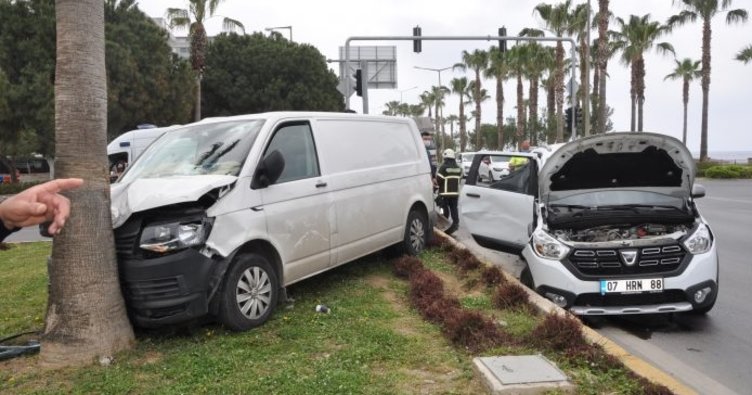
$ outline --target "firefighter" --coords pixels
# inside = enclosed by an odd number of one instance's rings
[[[446,149],[443,153],[443,161],[437,172],[436,177],[439,189],[438,191],[439,195],[443,200],[451,213],[452,225],[444,232],[450,235],[457,230],[460,222],[458,210],[458,202],[460,182],[462,174],[462,169],[456,162],[455,152],[451,149]]]

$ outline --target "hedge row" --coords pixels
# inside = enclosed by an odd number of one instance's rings
[[[13,184],[7,183],[0,183],[0,195],[9,195],[16,194],[28,188],[42,183],[42,181],[37,182],[31,182],[11,183]]]

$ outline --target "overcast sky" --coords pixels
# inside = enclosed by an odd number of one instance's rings
[[[532,12],[539,1],[531,0],[502,1],[480,0],[449,1],[443,0],[383,0],[377,1],[347,0],[284,0],[266,1],[226,0],[218,7],[217,14],[237,19],[245,25],[247,31],[265,31],[266,27],[292,26],[293,41],[312,44],[328,59],[338,59],[338,50],[350,36],[388,36],[411,35],[413,26],[420,25],[424,36],[477,36],[496,35],[498,27],[506,26],[510,36],[527,27],[544,28],[543,22]],[[733,59],[738,51],[752,43],[752,20],[742,25],[725,25],[725,14],[715,17],[713,24],[709,127],[709,151],[752,151],[752,64],[745,65]],[[351,45],[397,45],[397,70],[399,90],[369,90],[370,113],[379,114],[385,109],[384,103],[399,99],[401,89],[403,102],[417,104],[419,94],[438,83],[438,73],[419,70],[413,67],[444,68],[461,61],[461,50],[487,49],[497,42],[423,42],[422,54],[412,53],[412,42],[374,42],[351,43]],[[682,127],[682,81],[663,80],[676,67],[673,58],[652,52],[646,56],[646,94],[644,121],[645,130],[671,135],[681,139]],[[609,63],[608,104],[615,109],[612,119],[616,130],[629,130],[630,122],[629,98],[629,73],[626,67],[615,59]],[[643,15],[649,12],[652,20],[663,21],[681,10],[669,0],[611,0],[610,8],[615,15],[627,19],[630,14]],[[672,43],[680,60],[687,57],[699,60],[701,55],[701,24],[697,22],[677,29],[661,40]],[[691,85],[688,122],[688,146],[692,152],[699,152],[702,93],[699,80]],[[164,16],[167,7],[186,8],[186,0],[140,0],[139,7],[152,17]],[[511,80],[505,83],[505,117],[514,113],[516,81]],[[483,122],[495,123],[495,100],[491,99],[483,105]],[[444,115],[458,114],[458,101],[455,94],[448,97]],[[221,16],[207,22],[208,34],[213,35],[221,31]],[[743,8],[752,14],[752,0],[733,0],[731,9]],[[465,74],[448,70],[441,73],[442,84]],[[483,83],[491,98],[495,97],[495,82],[488,80]],[[351,98],[351,107],[362,112],[362,102],[354,94]],[[289,38],[288,29],[279,32]],[[545,104],[545,96],[541,89],[541,102]],[[597,0],[592,0],[592,6],[597,9]]]

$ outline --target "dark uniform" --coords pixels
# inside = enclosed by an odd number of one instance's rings
[[[448,207],[451,214],[452,222],[451,226],[444,232],[450,234],[457,230],[460,222],[458,210],[458,202],[460,182],[462,173],[462,169],[457,163],[455,159],[451,157],[445,157],[444,161],[438,171],[436,175],[439,190],[437,191],[443,200]]]

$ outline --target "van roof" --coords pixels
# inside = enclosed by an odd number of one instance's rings
[[[412,119],[392,116],[363,114],[336,112],[316,112],[294,111],[279,111],[277,112],[271,112],[220,117],[211,117],[202,119],[196,123],[210,123],[232,121],[243,120],[264,119],[274,121],[282,120],[288,118],[318,118],[341,119],[359,119],[382,120],[394,122],[408,122]]]

